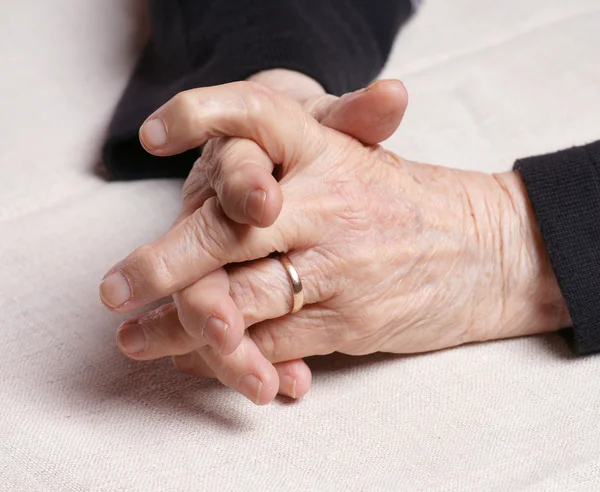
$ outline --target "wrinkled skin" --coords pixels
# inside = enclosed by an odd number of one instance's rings
[[[274,211],[272,226],[262,229],[230,219],[243,206],[222,207],[218,196],[197,198],[193,182],[187,187],[188,202],[202,206],[185,209],[176,226],[154,244],[139,249],[108,272],[125,277],[131,296],[122,304],[110,303],[115,285],[111,279],[101,289],[105,303],[118,312],[127,312],[167,295],[174,295],[174,303],[137,319],[147,338],[143,350],[127,354],[141,360],[172,354],[179,369],[204,377],[216,377],[257,403],[271,402],[286,377],[290,396],[297,396],[299,377],[293,378],[293,365],[278,371],[272,364],[336,351],[354,355],[376,352],[409,353],[442,349],[465,343],[549,331],[568,324],[568,317],[518,176],[514,173],[492,176],[408,162],[377,146],[366,146],[346,134],[318,123],[297,105],[254,86],[234,84],[216,89],[200,89],[157,112],[169,129],[169,142],[164,147],[148,149],[159,156],[179,152],[217,135],[243,138],[256,145],[252,164],[268,168],[279,161],[284,177],[267,193]],[[303,280],[307,305],[298,313],[288,315],[292,301],[288,279],[278,260],[266,257],[275,251],[287,252]],[[221,336],[208,345],[204,330],[215,315],[226,324]],[[181,118],[182,113],[194,114],[204,109],[202,118]],[[277,191],[280,187],[283,206],[278,213]],[[232,191],[229,196],[246,196]]]

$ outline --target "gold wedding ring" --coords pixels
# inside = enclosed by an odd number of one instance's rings
[[[292,288],[293,300],[292,308],[290,312],[291,314],[296,313],[301,310],[304,304],[304,293],[302,283],[299,275],[292,262],[287,255],[281,254],[277,257],[286,271],[286,272]]]

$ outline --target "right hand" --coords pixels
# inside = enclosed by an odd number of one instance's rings
[[[281,377],[271,364],[336,351],[356,355],[378,351],[402,353],[436,350],[475,341],[554,330],[568,322],[568,315],[519,178],[513,173],[495,176],[411,163],[377,147],[366,147],[350,137],[324,127],[290,104],[270,105],[266,98],[252,120],[229,106],[243,86],[233,85],[196,91],[197,104],[214,103],[218,91],[222,109],[193,133],[201,140],[210,128],[227,128],[231,135],[259,140],[273,161],[282,162],[285,176],[281,182],[287,200],[281,218],[267,231],[237,224],[228,219],[213,198],[155,243],[138,249],[111,270],[109,279],[122,279],[128,284],[128,303],[120,309],[129,310],[174,293],[177,311],[162,308],[136,324],[148,336],[145,349],[132,355],[139,360],[187,352],[196,342],[200,358],[223,383],[238,390],[257,403],[267,403],[274,397]],[[250,328],[238,348],[228,356],[206,347],[198,331],[216,312]],[[281,263],[265,257],[275,250],[289,255],[303,279],[307,304],[300,312],[289,315],[291,292]],[[232,289],[216,290],[215,285],[226,285]]]

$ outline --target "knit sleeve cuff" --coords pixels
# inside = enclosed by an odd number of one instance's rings
[[[566,302],[573,324],[569,339],[578,353],[585,354],[600,351],[600,141],[589,145],[574,148],[551,154],[523,159],[516,162],[515,167],[523,181],[550,258],[558,283]]]
[[[274,68],[294,70],[309,76],[321,84],[328,93],[339,95],[360,87],[374,78],[384,62],[368,25],[355,11],[349,10],[341,17],[332,3],[310,0],[307,5],[291,2],[243,2],[248,7],[245,11],[227,2],[212,2],[206,10],[196,2],[155,2],[156,29],[126,89],[113,117],[103,149],[103,162],[110,176],[115,179],[185,177],[198,156],[197,151],[166,158],[157,158],[145,152],[138,141],[138,129],[147,116],[179,92],[193,88],[211,86],[247,79],[251,75]],[[310,6],[314,15],[303,11]],[[248,20],[242,12],[252,16]]]

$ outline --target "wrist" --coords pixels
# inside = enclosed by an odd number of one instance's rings
[[[312,98],[326,94],[325,90],[317,81],[302,73],[285,69],[271,69],[253,75],[246,80],[264,85],[272,89],[286,94],[291,98],[300,103]]]
[[[500,194],[498,232],[500,236],[500,264],[502,265],[504,318],[501,328],[500,338],[527,335],[554,331],[571,325],[569,313],[563,296],[558,284],[540,231],[525,189],[520,176],[514,171],[493,176],[498,185]]]

